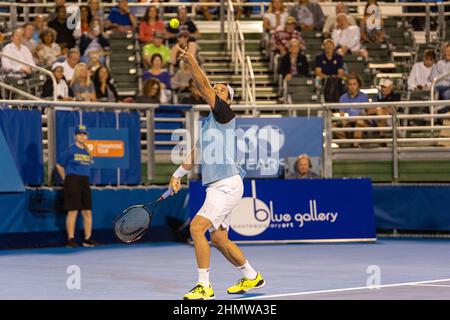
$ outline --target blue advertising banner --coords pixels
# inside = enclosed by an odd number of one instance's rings
[[[229,235],[231,240],[257,242],[263,241],[272,242],[280,241],[293,242],[329,242],[352,241],[376,241],[375,219],[371,181],[367,179],[306,179],[304,180],[253,180],[244,182],[244,196],[232,212],[230,219],[230,230]],[[205,198],[205,189],[199,181],[190,182],[190,210],[191,218],[195,215],[202,205]]]
[[[238,145],[237,161],[246,172],[246,178],[270,178],[282,176],[283,170],[285,167],[285,160],[289,157],[295,157],[306,152],[313,160],[322,158],[323,133],[323,118],[290,117],[292,118],[238,118],[236,121],[236,130],[237,139],[245,143],[245,150],[238,151],[242,149],[242,143]]]
[[[4,137],[9,149],[11,155],[24,184],[32,186],[39,186],[43,184],[44,180],[44,174],[42,136],[42,119],[41,111],[37,110],[27,110],[5,109],[0,111],[0,128],[3,132]]]
[[[94,156],[94,162],[90,179],[91,183],[97,185],[115,185],[119,183],[127,185],[136,185],[140,183],[141,179],[140,131],[140,126],[139,113],[135,112],[123,112],[119,113],[111,112],[85,112],[81,113],[76,111],[56,111],[56,133],[57,137],[56,146],[56,158],[74,141],[74,129],[80,122],[80,114],[89,134],[87,144]]]

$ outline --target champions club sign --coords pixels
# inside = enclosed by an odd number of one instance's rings
[[[371,182],[367,179],[309,179],[307,180],[256,180],[245,181],[245,187],[244,196],[232,212],[231,219],[230,238],[239,241],[272,241],[303,242],[375,241],[376,237]],[[191,182],[190,187],[191,194],[190,201],[191,216],[195,215],[204,200],[203,188],[199,182]]]

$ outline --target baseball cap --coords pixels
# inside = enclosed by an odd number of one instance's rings
[[[388,78],[385,78],[380,81],[380,86],[385,86],[389,87],[393,86],[393,82],[392,80]]]
[[[178,38],[185,36],[186,37],[190,37],[190,32],[187,30],[181,30],[177,35]]]
[[[85,133],[86,134],[88,133],[85,125],[78,125],[75,130],[75,134]]]
[[[59,63],[55,63],[54,65],[53,63],[51,70],[54,71],[58,68],[60,68],[64,70],[63,64]]]

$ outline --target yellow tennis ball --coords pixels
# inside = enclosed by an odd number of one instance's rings
[[[171,27],[171,28],[176,29],[179,27],[179,20],[175,18],[174,18],[172,19],[171,19],[169,23]]]

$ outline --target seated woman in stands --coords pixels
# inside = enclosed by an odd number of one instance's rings
[[[171,89],[170,76],[169,72],[165,69],[162,69],[162,62],[163,60],[161,55],[159,54],[154,54],[151,58],[150,60],[151,64],[151,68],[143,73],[143,81],[147,80],[151,78],[155,78],[159,80],[163,85],[164,90],[165,89]]]
[[[385,40],[385,32],[383,28],[383,21],[381,15],[381,10],[376,0],[369,0],[365,6],[364,15],[360,22],[360,26],[361,40],[364,43],[383,43]]]
[[[290,80],[294,77],[309,77],[309,72],[308,63],[305,55],[301,52],[300,47],[300,41],[296,39],[291,39],[289,42],[289,52],[281,58],[280,66],[279,70],[279,74],[283,75],[283,79]]]
[[[153,36],[156,31],[164,32],[165,28],[164,23],[159,17],[158,12],[158,8],[155,6],[151,6],[147,8],[144,16],[139,24],[139,40],[145,44],[153,42]]]
[[[56,95],[58,100],[69,101],[73,100],[73,93],[66,80],[64,76],[64,71],[63,66],[59,64],[55,64],[52,68],[53,74],[55,76],[57,84],[56,89]],[[48,78],[44,84],[42,94],[42,98],[53,98],[53,94],[54,88],[52,79]]]
[[[61,54],[61,49],[59,45],[55,43],[56,37],[56,32],[52,29],[48,28],[41,32],[40,37],[40,41],[37,47],[36,52],[36,56],[37,64],[45,68],[51,68],[52,64],[56,62],[58,58]]]
[[[136,98],[136,102],[139,103],[155,103],[157,104],[161,102],[161,97],[162,89],[161,84],[159,80],[155,78],[151,78],[144,83],[142,95],[137,96]]]
[[[264,14],[263,19],[263,27],[266,32],[269,32],[283,29],[285,25],[286,20],[288,16],[288,13],[285,8],[283,0],[272,0],[269,6],[267,13]]]
[[[107,102],[115,102],[119,101],[119,96],[116,88],[110,76],[110,72],[105,66],[101,66],[101,67],[97,69],[93,77],[93,81],[95,89],[96,95],[98,101]]]
[[[74,74],[70,83],[70,86],[73,92],[74,96],[77,101],[96,101],[97,99],[94,85],[90,77],[90,73],[88,67],[85,63],[81,62],[76,65],[75,69]]]

